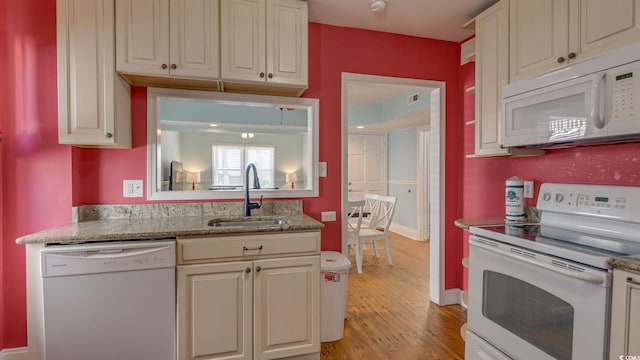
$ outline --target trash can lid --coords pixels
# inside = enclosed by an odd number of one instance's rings
[[[345,270],[350,268],[351,264],[349,259],[339,252],[331,251],[322,251],[321,254],[321,271],[330,271]]]

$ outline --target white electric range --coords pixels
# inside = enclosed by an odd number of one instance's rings
[[[640,255],[640,187],[586,185],[545,183],[541,186],[537,207],[541,213],[541,224],[514,224],[471,227],[469,262],[469,303],[466,359],[603,359],[607,357],[611,290],[611,267],[608,261],[614,256]]]

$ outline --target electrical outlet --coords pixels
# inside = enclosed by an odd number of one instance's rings
[[[532,181],[524,181],[524,198],[533,198],[534,194],[534,182]]]
[[[336,211],[328,211],[324,212],[321,212],[321,221],[324,222],[336,221]]]
[[[124,180],[123,183],[123,197],[143,197],[143,180]]]

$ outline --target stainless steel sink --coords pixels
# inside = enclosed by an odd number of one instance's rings
[[[208,222],[208,226],[219,227],[238,227],[261,226],[273,226],[284,225],[289,224],[290,220],[281,218],[275,219],[263,219],[257,218],[255,219],[240,219],[236,220],[228,219],[213,219]]]

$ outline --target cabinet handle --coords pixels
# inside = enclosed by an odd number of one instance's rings
[[[269,73],[268,76],[269,79],[273,78],[273,73]]]
[[[245,246],[243,246],[243,251],[258,250],[262,250],[263,248],[263,247],[261,244],[260,246],[253,248],[249,248]]]
[[[261,271],[261,267],[260,266],[256,266],[256,272],[260,272]]]
[[[264,72],[260,72],[259,76],[260,78],[264,78],[265,77],[265,73]]]
[[[572,52],[568,54],[568,59],[572,59],[576,58],[577,54],[573,52]]]
[[[251,268],[249,267],[248,266],[245,270],[246,273],[250,273],[251,272]]]
[[[640,282],[635,281],[633,278],[629,277],[628,276],[626,280],[628,284],[637,285],[635,286],[640,286]]]
[[[113,136],[114,135],[110,132],[109,132],[107,133],[106,134],[106,138],[112,138]]]
[[[167,69],[168,65],[167,67],[167,64],[162,64],[161,67],[163,69]]]
[[[171,67],[171,69],[175,70],[177,67],[177,65],[176,64],[172,64]]]
[[[565,58],[563,57],[559,57],[557,60],[558,63],[563,63],[565,60]]]

